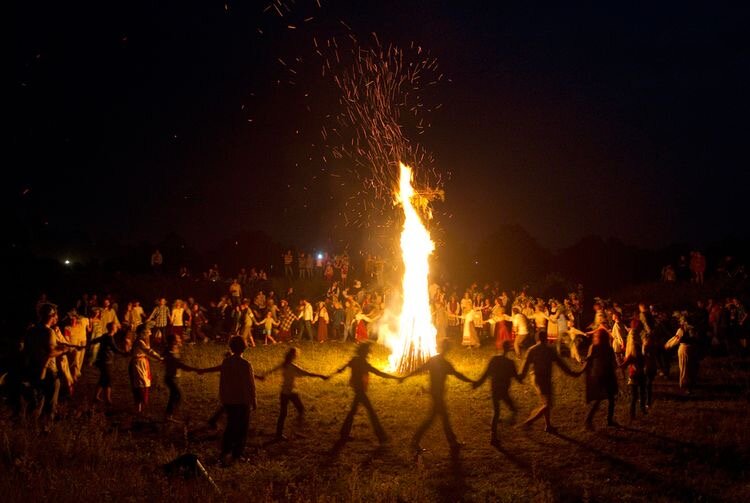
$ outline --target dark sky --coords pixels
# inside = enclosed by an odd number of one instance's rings
[[[746,234],[748,83],[747,11],[710,4],[695,8],[673,1],[643,7],[603,6],[589,10],[536,8],[525,3],[505,8],[500,2],[322,1],[299,0],[284,19],[263,10],[267,2],[19,2],[15,9],[10,111],[9,183],[4,184],[4,203],[20,234],[35,236],[40,226],[64,233],[81,229],[97,238],[115,234],[126,241],[155,240],[174,230],[199,247],[245,229],[261,229],[290,244],[316,246],[329,237],[337,201],[331,201],[329,181],[320,176],[319,117],[306,111],[306,106],[331,102],[330,86],[315,72],[299,76],[294,85],[275,82],[289,77],[276,59],[310,58],[313,38],[345,33],[340,18],[362,39],[376,31],[383,42],[406,46],[412,40],[431,51],[451,81],[439,88],[440,112],[431,117],[432,127],[422,139],[435,155],[438,169],[452,174],[436,218],[452,239],[461,234],[476,242],[502,224],[520,224],[546,247],[564,247],[587,235],[616,236],[631,244],[654,248],[675,241],[699,244],[733,233]]]

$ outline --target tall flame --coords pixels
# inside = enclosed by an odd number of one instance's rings
[[[406,373],[416,368],[436,353],[436,329],[433,325],[429,302],[428,280],[429,270],[428,260],[435,246],[414,204],[415,192],[412,186],[412,169],[400,162],[400,173],[399,190],[396,197],[404,212],[404,223],[401,235],[401,247],[404,266],[404,273],[402,285],[403,303],[398,324],[398,335],[389,342],[392,352],[389,358],[390,368],[400,373]]]

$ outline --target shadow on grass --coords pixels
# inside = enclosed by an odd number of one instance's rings
[[[705,444],[699,444],[676,439],[656,433],[622,425],[621,429],[636,435],[642,435],[658,441],[654,445],[659,446],[662,451],[675,453],[674,463],[679,465],[690,466],[697,462],[715,469],[718,468],[731,477],[736,479],[744,477],[750,464],[750,456],[734,446]]]
[[[471,488],[466,482],[466,476],[460,455],[460,449],[451,449],[448,463],[446,467],[437,471],[437,481],[434,485],[437,494],[439,495],[438,500],[447,502],[464,501],[467,493]],[[414,458],[418,458],[422,455],[418,454]],[[419,459],[415,459],[419,463]]]
[[[531,464],[509,450],[501,444],[492,445],[498,452],[504,456],[519,469],[527,473],[530,478],[536,478],[547,482],[555,497],[555,501],[581,501],[585,498],[583,488],[571,484],[568,479],[562,476],[562,471],[558,470],[544,470],[544,474],[540,474],[539,470],[535,470]],[[557,476],[558,472],[561,476]]]
[[[634,479],[649,483],[658,491],[656,494],[668,495],[676,497],[681,500],[694,501],[711,501],[716,499],[715,496],[706,494],[682,484],[677,480],[660,477],[649,471],[635,464],[622,459],[609,453],[594,447],[579,440],[559,432],[551,434],[555,437],[568,442],[572,444],[581,450],[595,455],[622,473],[629,473],[633,475]]]

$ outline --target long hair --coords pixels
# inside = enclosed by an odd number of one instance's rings
[[[631,328],[628,334],[627,339],[626,345],[625,358],[642,356],[642,346],[641,331],[636,328]],[[634,322],[631,326],[636,324]]]

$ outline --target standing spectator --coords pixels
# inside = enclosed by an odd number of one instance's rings
[[[154,337],[153,338],[154,345],[158,346],[164,339],[166,335],[170,319],[170,311],[168,307],[166,298],[160,298],[156,306],[147,320],[152,323],[154,328],[153,333]]]
[[[174,333],[181,341],[184,336],[185,324],[185,309],[182,300],[176,299],[173,304],[173,307],[170,314],[171,333]]]
[[[293,279],[293,266],[294,256],[291,249],[288,249],[283,255],[284,275],[287,280]]]
[[[325,303],[321,301],[318,304],[318,309],[316,313],[314,318],[313,323],[317,323],[317,339],[319,343],[327,342],[328,336],[328,327],[330,319]]]
[[[326,256],[322,253],[318,252],[315,256],[315,277],[323,277],[324,267],[326,263]]]
[[[306,268],[307,260],[304,252],[300,251],[298,255],[298,278],[303,280],[306,276]]]
[[[313,278],[313,271],[315,263],[315,259],[313,255],[314,254],[308,253],[305,258],[305,266],[306,276],[309,280]]]
[[[159,250],[160,249],[156,249],[151,256],[150,262],[152,270],[155,275],[159,275],[162,273],[163,257]]]
[[[117,314],[116,310],[112,307],[109,298],[105,298],[103,301],[102,311],[101,312],[101,320],[105,327],[109,323],[114,323],[117,331],[119,331],[121,327]]]
[[[342,304],[337,298],[332,304],[331,320],[332,336],[333,340],[338,341],[342,341],[345,336],[345,325],[346,313]]]
[[[128,331],[133,332],[142,324],[145,317],[145,313],[138,300],[133,300],[130,304],[130,308],[124,317],[124,323],[128,325]]]
[[[219,393],[223,408],[227,415],[227,422],[223,437],[220,457],[224,464],[230,464],[229,455],[235,461],[241,459],[244,453],[251,412],[257,409],[256,389],[252,364],[241,356],[248,346],[241,337],[234,336],[230,340],[229,345],[232,355],[225,358],[221,365],[199,371],[200,373],[220,371]]]
[[[300,302],[300,314],[296,317],[302,322],[300,340],[307,336],[311,342],[314,338],[312,326],[313,320],[313,307],[304,296]]]
[[[287,299],[282,299],[278,317],[279,317],[279,335],[278,333],[279,342],[288,342],[291,340],[292,336],[291,332],[293,323],[297,320],[288,303]]]
[[[91,334],[91,339],[99,337],[107,332],[106,327],[101,321],[101,308],[94,308],[91,310],[92,316],[89,321]],[[98,345],[95,345],[90,348],[89,355],[89,366],[94,365],[99,347]],[[129,351],[130,347],[126,347],[124,350]]]
[[[677,278],[679,282],[688,282],[691,276],[688,261],[685,255],[680,255],[677,266]]]
[[[86,351],[87,337],[91,330],[89,319],[83,316],[79,315],[74,308],[68,314],[71,323],[67,329],[66,337],[71,345],[82,347],[68,354],[70,370],[74,382],[77,382],[81,376]]]
[[[229,287],[230,298],[233,306],[235,307],[239,305],[242,293],[242,287],[237,279],[233,279]]]

